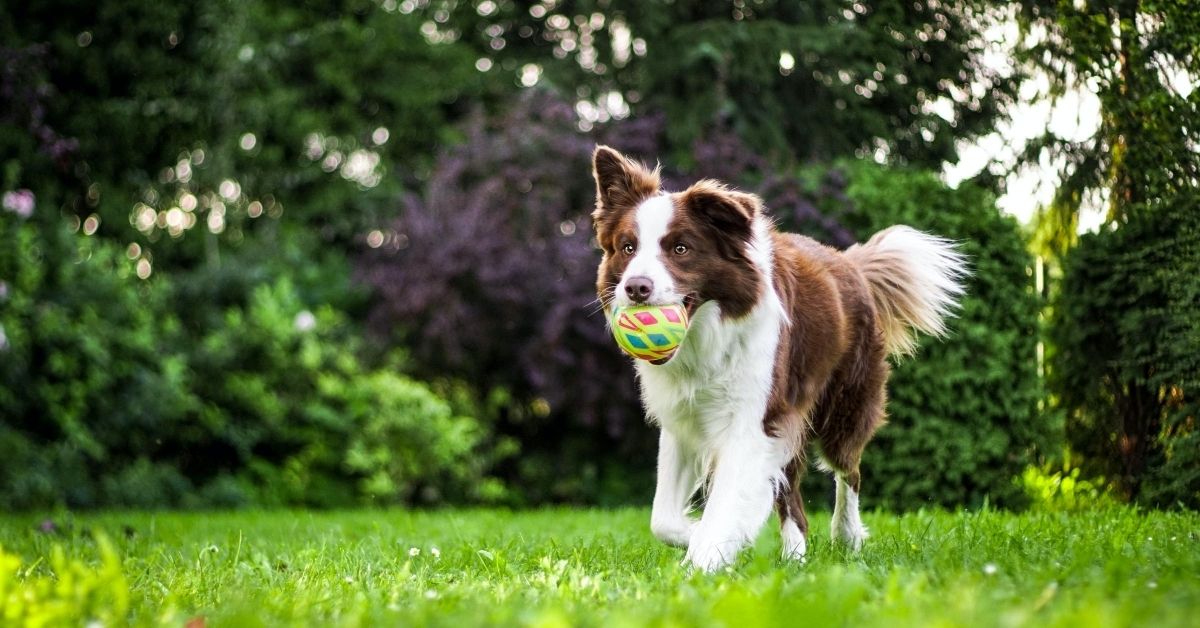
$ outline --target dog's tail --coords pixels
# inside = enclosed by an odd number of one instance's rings
[[[959,306],[958,300],[964,292],[963,280],[969,273],[966,257],[952,241],[905,226],[895,226],[877,233],[867,243],[850,247],[845,253],[846,257],[859,268],[867,282],[875,304],[887,352],[893,355],[913,354],[916,349],[916,330],[935,336],[943,336],[946,332],[945,319]]]

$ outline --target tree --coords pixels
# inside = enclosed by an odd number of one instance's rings
[[[1035,163],[1042,157],[1061,164],[1059,188],[1044,217],[1044,231],[1053,251],[1062,252],[1074,241],[1080,208],[1087,198],[1107,198],[1107,222],[1118,226],[1131,219],[1131,210],[1157,212],[1166,200],[1200,186],[1200,93],[1192,88],[1200,78],[1195,71],[1200,57],[1200,12],[1187,0],[1137,0],[1072,2],[1064,0],[1021,0],[1019,18],[1026,35],[1019,58],[1049,78],[1049,98],[1054,99],[1073,87],[1097,94],[1101,108],[1101,121],[1094,136],[1077,142],[1057,136],[1049,129],[1025,148],[1023,160]]]
[[[1056,300],[1051,336],[1055,349],[1049,381],[1066,415],[1068,439],[1074,451],[1081,454],[1085,471],[1110,479],[1122,496],[1153,505],[1200,507],[1200,320],[1195,311],[1200,299],[1200,197],[1192,195],[1167,204],[1154,213],[1128,207],[1129,217],[1121,226],[1082,236],[1077,246],[1066,255],[1062,289]]]
[[[0,134],[0,158],[19,164],[18,184],[53,174],[36,192],[80,221],[95,213],[98,220],[97,236],[139,245],[142,260],[153,263],[153,272],[219,264],[220,253],[296,244],[318,251],[345,249],[378,214],[390,210],[393,199],[429,165],[436,147],[453,139],[453,126],[487,88],[488,77],[477,72],[467,46],[425,42],[415,17],[388,13],[367,0],[346,0],[335,3],[231,2],[220,0],[182,4],[127,0],[85,5],[59,0],[37,0],[0,6],[0,40],[14,61],[18,50],[37,57],[39,70],[21,82],[53,95],[40,101],[37,123],[77,143],[66,157],[27,159],[30,150],[16,135]],[[33,118],[22,109],[13,121],[24,135]],[[0,94],[0,98],[20,109],[19,95]]]
[[[667,114],[668,134],[676,158],[686,158],[688,147],[715,119],[726,119],[751,146],[775,159],[808,161],[875,153],[895,161],[935,167],[954,156],[957,141],[990,131],[995,118],[1012,99],[1017,82],[1010,68],[993,69],[981,59],[987,47],[984,32],[994,16],[987,3],[970,1],[930,2],[883,0],[794,2],[739,0],[733,2],[586,0],[571,3],[519,1],[457,2],[450,0],[400,2],[400,11],[419,7],[428,32],[474,45],[482,65],[527,84],[540,80],[578,98],[586,122],[662,110]]]
[[[1116,2],[1029,1],[1020,2],[1020,19],[1027,37],[1019,57],[1048,76],[1051,99],[1070,89],[1087,89],[1100,99],[1100,121],[1094,136],[1074,142],[1048,132],[1025,148],[1024,160],[1048,159],[1061,165],[1059,190],[1040,218],[1039,229],[1049,252],[1062,263],[1062,282],[1053,300],[1048,367],[1052,406],[1065,414],[1068,440],[1087,470],[1110,480],[1124,497],[1158,505],[1199,504],[1196,459],[1197,334],[1194,313],[1198,293],[1197,187],[1200,183],[1200,103],[1195,67],[1200,55],[1200,15],[1190,3],[1176,0],[1123,0]],[[1107,218],[1099,233],[1077,237],[1079,209],[1089,198],[1107,202]]]

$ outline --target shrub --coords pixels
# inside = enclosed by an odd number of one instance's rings
[[[321,397],[337,399],[339,414],[352,425],[344,457],[344,467],[358,479],[358,493],[371,500],[386,503],[490,500],[503,496],[503,487],[493,480],[479,483],[489,461],[477,452],[479,443],[486,435],[480,424],[471,418],[455,415],[450,405],[423,385],[389,372],[381,371],[344,381],[328,377],[320,383]]]
[[[1060,465],[1049,463],[1039,466],[1029,465],[1017,480],[1022,487],[1033,509],[1049,511],[1073,511],[1113,507],[1117,503],[1102,478],[1086,479],[1081,477],[1082,468],[1075,466],[1071,466],[1069,457]]]
[[[252,288],[235,286],[219,316],[200,316],[188,309],[196,288],[181,289],[162,273],[148,282],[134,278],[122,252],[104,240],[78,236],[52,221],[0,209],[0,416],[6,417],[0,428],[0,503],[4,508],[124,506],[142,507],[265,504],[330,505],[362,502],[469,501],[499,495],[503,487],[482,477],[491,459],[482,449],[489,430],[454,410],[425,384],[364,366],[345,315],[327,306],[309,310],[289,279]]]
[[[68,558],[67,550],[57,545],[52,549],[48,563],[42,570],[35,571],[34,566],[22,567],[20,556],[0,550],[0,604],[5,622],[14,625],[39,626],[95,624],[100,625],[119,625],[127,622],[131,596],[129,583],[112,543],[105,536],[97,536],[99,565],[93,566],[77,558]]]
[[[119,250],[100,239],[73,236],[63,227],[36,215],[27,220],[0,210],[0,245],[9,255],[0,256],[0,325],[4,338],[0,345],[0,414],[6,419],[0,429],[0,481],[10,489],[0,494],[0,499],[7,508],[62,503],[89,505],[103,501],[94,473],[101,469],[118,469],[131,460],[131,454],[152,449],[157,436],[173,432],[194,404],[183,378],[183,358],[165,339],[172,322],[166,311],[162,286],[137,282]]]
[[[1061,291],[1055,301],[1051,338],[1055,345],[1050,382],[1067,419],[1067,435],[1073,449],[1082,456],[1086,472],[1113,478],[1123,497],[1154,505],[1200,507],[1200,433],[1196,425],[1200,409],[1200,321],[1195,312],[1200,299],[1200,197],[1193,195],[1132,208],[1125,224],[1081,237],[1077,246],[1064,258]]]
[[[372,371],[360,363],[344,315],[329,307],[308,311],[288,279],[255,289],[247,306],[227,309],[225,322],[203,336],[193,356],[192,369],[197,394],[206,404],[196,418],[196,427],[180,448],[189,452],[178,461],[189,477],[217,481],[229,471],[249,477],[262,493],[248,500],[288,504],[337,505],[367,500],[380,503],[458,501],[476,500],[484,488],[496,489],[482,479],[489,458],[480,449],[487,431],[472,418],[458,415],[426,385],[383,370]],[[222,479],[227,500],[236,485]]]
[[[1038,413],[1037,343],[1039,298],[1033,290],[1032,260],[1014,219],[999,214],[989,193],[968,185],[951,191],[932,173],[889,171],[866,164],[850,168],[849,198],[855,209],[843,218],[861,239],[892,224],[905,224],[959,241],[973,268],[960,314],[949,323],[950,336],[941,340],[923,339],[917,356],[896,362],[889,386],[888,422],[865,451],[864,464],[865,504],[908,510],[930,504],[978,506],[984,502],[1013,506],[1025,500],[1022,490],[1012,480],[1038,458],[1039,448],[1051,443],[1052,453],[1059,450],[1058,430]]]

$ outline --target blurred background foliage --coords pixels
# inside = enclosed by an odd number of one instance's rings
[[[891,388],[891,424],[868,451],[866,505],[895,508],[1047,502],[1078,488],[1159,505],[1197,505],[1197,271],[1195,94],[1156,88],[1153,66],[1196,59],[1200,18],[1177,2],[1128,2],[1088,8],[1087,20],[1056,2],[842,2],[404,1],[148,3],[41,0],[0,6],[0,504],[8,508],[481,503],[644,503],[652,487],[655,436],[640,417],[632,369],[613,346],[592,300],[597,252],[590,235],[591,147],[602,141],[663,168],[669,189],[712,176],[761,195],[781,226],[841,247],[902,221],[963,241],[976,273],[951,337],[898,364]],[[1061,195],[1031,235],[994,207],[1003,180],[989,173],[951,190],[936,174],[965,141],[993,132],[1033,70],[1049,72],[1056,89],[1099,77],[1105,123],[1094,143],[1073,146],[1046,137],[1023,155],[1026,162],[1067,155]],[[1087,190],[1109,194],[1111,224],[1075,243],[1069,228]],[[1029,43],[1007,65],[987,61],[998,22],[1018,22]],[[1039,283],[1034,253],[1048,261],[1050,283]],[[1129,41],[1113,52],[1112,29]],[[1113,53],[1128,71],[1113,75]]]

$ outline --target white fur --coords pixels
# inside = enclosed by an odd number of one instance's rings
[[[946,334],[946,318],[952,314],[965,290],[962,279],[970,274],[965,256],[952,241],[899,224],[875,234],[867,243],[851,247],[846,252],[846,256],[857,263],[876,293],[876,302],[881,308],[882,326],[888,353],[901,355],[912,354],[916,349],[915,330],[939,337]]]
[[[771,281],[771,249],[766,227],[756,223],[755,240],[747,250],[766,283],[758,304],[743,318],[724,320],[716,302],[703,303],[693,315],[687,339],[672,360],[660,366],[640,361],[636,364],[644,402],[650,418],[661,426],[668,452],[660,451],[656,497],[651,518],[654,533],[669,542],[681,540],[680,527],[689,530],[685,562],[708,572],[729,564],[756,535],[772,509],[775,493],[786,483],[781,470],[795,453],[790,441],[770,437],[764,431],[763,420],[772,385],[775,352],[786,318]],[[692,524],[685,514],[687,491],[694,469],[708,479],[706,504],[700,521]],[[656,198],[638,208],[639,252],[662,250],[657,241],[648,241],[640,234],[655,233],[660,210],[641,211]],[[640,272],[651,272],[652,264],[644,261]]]
[[[855,551],[859,551],[868,535],[867,531],[860,518],[858,494],[839,474],[836,478],[836,497],[834,510],[832,518],[831,529],[833,540],[845,543]]]
[[[675,284],[662,259],[662,248],[661,241],[668,231],[670,223],[674,216],[675,210],[670,195],[663,194],[649,198],[641,203],[636,210],[635,221],[638,233],[638,242],[634,256],[628,265],[616,289],[615,300],[617,305],[624,307],[633,303],[624,290],[628,279],[641,276],[650,279],[653,285],[653,289],[647,303],[658,305],[681,303],[684,296],[675,292]]]
[[[700,470],[695,455],[689,450],[669,431],[665,429],[660,434],[657,483],[651,518],[651,529],[654,536],[664,543],[684,548],[688,546],[695,523],[688,515],[690,499],[699,485]]]
[[[782,552],[783,558],[804,562],[807,547],[805,535],[800,530],[797,524],[790,519],[786,519],[781,526],[782,548]]]

